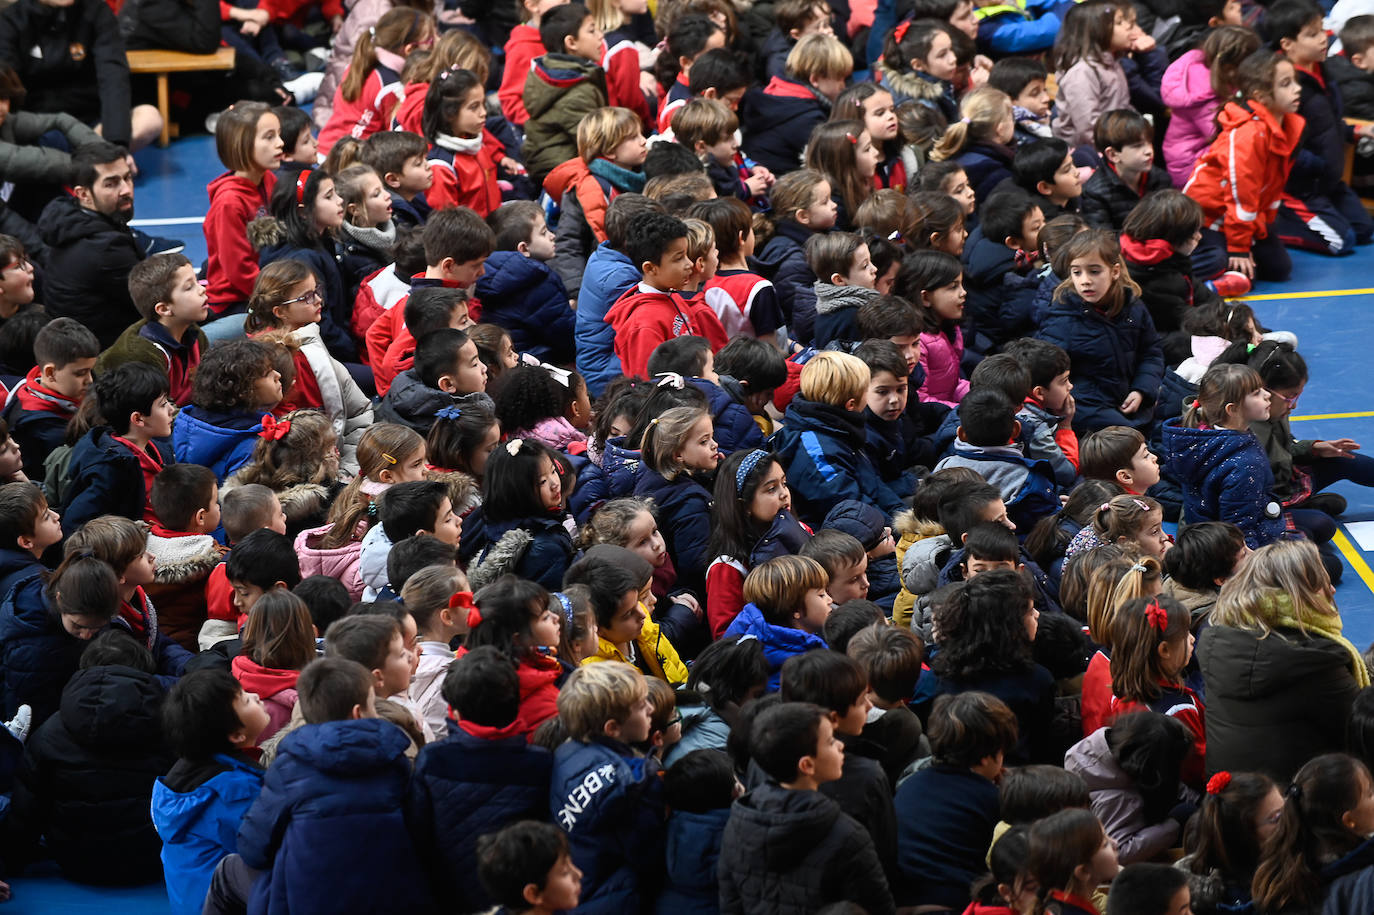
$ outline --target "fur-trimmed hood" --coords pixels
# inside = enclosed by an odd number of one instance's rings
[[[897,513],[893,519],[893,531],[898,537],[909,536],[913,538],[913,542],[945,533],[944,529],[936,522],[918,519],[912,510],[906,510]]]
[[[534,540],[534,536],[530,531],[520,527],[514,527],[502,534],[499,540],[468,566],[467,575],[471,588],[475,592],[507,572],[513,572]]]
[[[482,496],[479,483],[475,477],[465,472],[450,470],[429,470],[426,474],[426,479],[444,483],[447,487],[454,515],[461,518],[482,504]]]
[[[912,71],[898,72],[891,69],[884,63],[880,63],[877,68],[881,76],[882,85],[897,93],[912,99],[938,105],[938,100],[946,94],[947,83],[923,77]]]
[[[194,535],[169,537],[148,533],[146,548],[155,558],[155,584],[174,584],[206,578],[220,561],[225,550],[209,535]]]
[[[246,227],[249,241],[259,252],[286,242],[285,227],[275,217],[265,216],[250,221]]]

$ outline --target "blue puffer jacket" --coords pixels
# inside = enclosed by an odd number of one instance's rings
[[[663,867],[665,812],[658,766],[653,760],[636,756],[628,746],[603,736],[587,742],[568,740],[555,751],[548,803],[555,823],[567,833],[574,863],[583,872],[581,902],[575,911],[579,915],[621,915],[642,910],[642,891],[657,886]]]
[[[222,414],[218,413],[210,414],[193,404],[181,408],[174,420],[172,442],[176,462],[201,464],[213,470],[220,483],[250,460],[261,428],[261,416],[247,413]]]
[[[576,368],[586,381],[592,397],[599,396],[609,382],[624,373],[614,350],[614,329],[604,321],[606,314],[623,293],[640,281],[641,275],[627,255],[612,248],[608,242],[602,242],[587,260],[578,297],[575,320]]]
[[[639,476],[635,491],[635,496],[652,497],[658,509],[658,522],[678,576],[676,587],[686,589],[698,594],[704,594],[706,567],[713,558],[707,553],[710,536],[712,495],[707,489],[690,476],[683,474],[670,481],[657,472],[647,471]]]
[[[1273,472],[1263,448],[1253,433],[1214,427],[1206,430],[1184,427],[1179,420],[1171,420],[1163,426],[1163,441],[1167,456],[1165,465],[1183,488],[1184,520],[1189,523],[1204,521],[1229,521],[1240,527],[1250,548],[1256,549],[1281,537],[1286,526],[1273,492]]]
[[[677,707],[682,717],[682,738],[667,749],[663,760],[665,768],[669,768],[688,753],[700,749],[725,750],[731,726],[710,706],[705,704],[682,704]]]
[[[773,282],[790,335],[795,340],[804,344],[810,343],[814,333],[816,306],[814,286],[817,279],[807,262],[804,249],[807,240],[816,233],[792,219],[781,219],[776,225],[775,232],[756,256],[760,272]]]
[[[1072,426],[1081,435],[1113,424],[1147,429],[1152,422],[1164,368],[1162,345],[1145,304],[1134,295],[1114,319],[1109,319],[1071,290],[1067,291],[1055,302],[1036,336],[1060,346],[1070,357],[1076,410]],[[1117,408],[1132,391],[1139,391],[1144,398],[1142,407],[1128,417]]]
[[[525,529],[533,536],[533,540],[513,568],[507,570],[519,577],[534,581],[551,591],[559,590],[562,586],[563,577],[573,558],[574,550],[570,534],[559,518],[550,517],[532,517],[496,523],[488,522],[481,516],[472,535],[471,544],[477,551],[475,561],[481,563],[491,547],[498,543],[503,535],[517,528]],[[480,506],[468,518],[477,517],[482,510]],[[469,537],[465,535],[464,542],[469,542]],[[469,522],[465,519],[465,529]]]
[[[564,363],[573,358],[576,315],[569,306],[569,295],[561,279],[544,263],[514,251],[496,251],[487,258],[485,275],[476,283],[475,293],[483,304],[482,317],[484,322],[498,325],[509,332],[515,352],[532,354],[544,362]]]
[[[597,506],[611,499],[633,495],[639,478],[645,471],[640,451],[626,448],[624,436],[608,440],[603,446],[600,463],[590,462],[590,466],[578,471],[578,490],[588,490],[584,495],[574,494],[574,503],[580,506],[590,504]],[[586,519],[579,518],[579,524]]]
[[[1026,458],[1016,445],[985,448],[971,446],[962,441],[956,441],[953,454],[936,464],[936,471],[951,467],[965,467],[973,470],[1001,492],[1009,517],[1023,534],[1029,532],[1040,518],[1054,513],[1060,507],[1051,466],[1047,461]]]
[[[3,676],[3,700],[0,704],[0,713],[5,721],[12,718],[20,704],[30,704],[33,714],[33,729],[57,711],[63,687],[76,671],[86,642],[68,634],[51,611],[45,583],[39,574],[43,569],[36,564],[30,576],[20,578],[13,589],[0,604],[0,670]]]
[[[788,658],[812,650],[829,648],[822,638],[807,631],[774,625],[765,619],[761,610],[754,603],[747,603],[727,628],[725,635],[730,636],[751,635],[758,639],[763,649],[769,668],[767,691],[771,692],[779,690],[781,667]]]
[[[220,859],[237,851],[237,834],[246,813],[259,796],[264,778],[264,769],[240,757],[216,753],[212,760],[199,763],[183,759],[155,782],[152,795],[152,819],[163,843],[161,855],[168,894],[174,915],[195,915],[202,910],[214,870]]]
[[[721,386],[706,379],[693,378],[689,381],[706,395],[713,425],[714,437],[722,454],[728,455],[738,450],[763,448],[764,439],[761,430],[748,409],[736,400]]]
[[[283,738],[258,798],[246,815],[238,834],[238,852],[249,867],[268,872],[256,882],[248,911],[270,915],[306,915],[338,912],[340,900],[347,900],[350,912],[433,912],[428,883],[405,820],[404,807],[411,767],[405,753],[410,741],[398,727],[382,719],[368,718],[303,725]]]
[[[65,488],[71,499],[60,509],[63,530],[69,534],[94,517],[107,514],[123,516],[132,520],[142,520],[148,499],[143,473],[138,459],[128,447],[114,440],[113,432],[107,425],[91,429],[73,448],[68,469],[70,485]],[[154,440],[151,444],[165,463],[170,463],[169,457],[162,445]]]
[[[667,879],[665,889],[658,898],[655,910],[658,915],[713,915],[720,912],[717,867],[721,842],[731,807],[726,807],[702,812],[674,811],[668,818],[666,845]]]
[[[794,499],[794,509],[805,520],[821,521],[837,502],[847,499],[861,500],[880,508],[890,524],[892,517],[906,507],[899,497],[883,482],[865,451],[865,429],[862,414],[828,404],[807,400],[799,395],[794,397],[786,412],[782,429],[772,437],[771,443],[779,461],[783,464]]]
[[[1012,159],[1010,149],[992,142],[974,142],[956,157],[956,161],[964,168],[969,184],[974,190],[977,204],[981,206],[1003,180],[1012,177]]]
[[[770,559],[786,555],[796,555],[812,536],[812,531],[801,523],[790,511],[785,510],[778,513],[768,529],[753,546],[749,558],[749,567],[752,568]]]
[[[410,823],[421,853],[425,855],[438,894],[441,890],[451,912],[479,911],[493,905],[477,877],[476,844],[478,838],[521,819],[547,821],[549,788],[553,757],[546,749],[527,743],[522,735],[479,737],[451,724],[448,738],[424,746],[416,760],[409,801]]]

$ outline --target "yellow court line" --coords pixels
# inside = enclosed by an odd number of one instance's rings
[[[1359,551],[1351,543],[1342,530],[1338,528],[1332,541],[1369,589],[1374,593],[1374,573]]]
[[[1302,421],[1374,417],[1374,411],[1365,411],[1361,412],[1351,412],[1294,416],[1289,417],[1289,422]]]
[[[1374,294],[1374,288],[1359,288],[1355,289],[1276,293],[1249,295],[1238,297],[1242,301],[1258,301],[1298,299],[1320,297],[1341,297]]]

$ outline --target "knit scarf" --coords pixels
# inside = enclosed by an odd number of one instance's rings
[[[443,133],[438,133],[435,140],[435,145],[452,152],[467,155],[476,155],[482,148],[484,137],[480,133],[474,138],[463,138]]]
[[[341,227],[345,233],[367,247],[381,251],[388,251],[395,245],[397,230],[394,220],[389,220],[380,226],[374,227],[355,226],[346,221],[342,223]]]
[[[590,163],[589,170],[592,174],[609,182],[618,190],[624,192],[642,192],[647,180],[644,174],[627,169],[617,165],[604,158],[598,158]]]
[[[1343,625],[1339,615],[1321,616],[1311,614],[1302,619],[1295,613],[1291,599],[1285,594],[1278,594],[1264,601],[1266,616],[1272,617],[1268,622],[1271,628],[1295,629],[1327,638],[1340,644],[1351,656],[1352,670],[1358,686],[1362,688],[1371,685],[1370,671],[1361,653],[1342,633]]]

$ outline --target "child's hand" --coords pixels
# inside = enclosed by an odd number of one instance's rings
[[[241,34],[247,37],[257,36],[260,32],[261,26],[252,19],[244,21],[240,27]]]
[[[1355,456],[1352,452],[1360,449],[1360,445],[1351,439],[1344,439],[1314,442],[1312,448],[1314,455],[1325,458],[1351,458]]]
[[[527,169],[519,162],[508,156],[501,158],[498,164],[499,168],[509,173],[517,175],[522,175],[527,174]]]
[[[699,621],[702,617],[703,611],[697,599],[691,594],[687,592],[683,592],[673,596],[673,601],[689,608]]]
[[[745,180],[745,184],[751,196],[760,196],[764,195],[770,186],[770,182],[755,173]]]
[[[1153,37],[1142,30],[1131,42],[1130,51],[1134,53],[1151,51],[1156,47],[1157,43]]]
[[[1128,415],[1136,413],[1141,407],[1143,403],[1143,396],[1141,392],[1137,391],[1132,391],[1123,402],[1119,408],[1121,412]]]
[[[1355,133],[1356,138],[1374,137],[1374,124],[1365,124],[1356,128]]]
[[[969,72],[969,82],[971,88],[978,88],[984,86],[987,82],[992,69],[992,61],[986,56],[980,54],[975,56]]]
[[[1243,256],[1232,256],[1228,258],[1228,270],[1239,272],[1249,279],[1253,280],[1254,276],[1254,266],[1252,257],[1248,254]]]
[[[652,72],[646,71],[641,71],[641,81],[640,86],[641,90],[645,95],[653,98],[657,98],[658,88],[658,83],[657,79]]]
[[[750,172],[752,176],[762,177],[766,182],[766,187],[772,187],[776,179],[769,169],[761,165],[755,165]]]
[[[1072,394],[1067,395],[1062,408],[1062,417],[1059,424],[1060,429],[1066,429],[1071,428],[1071,422],[1076,413],[1076,403]]]

